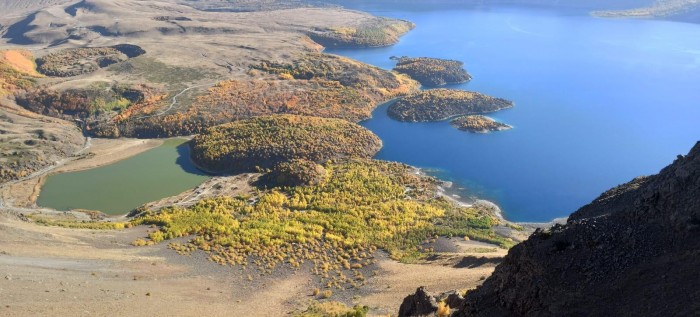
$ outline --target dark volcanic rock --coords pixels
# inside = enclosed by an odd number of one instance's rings
[[[455,291],[452,291],[440,294],[436,296],[432,296],[426,291],[424,287],[419,287],[415,293],[406,297],[401,305],[398,317],[434,316],[432,315],[438,312],[438,302],[443,302],[449,309],[455,309],[464,305],[465,299],[462,295]]]
[[[465,302],[455,316],[700,316],[700,206],[700,142],[686,156],[679,156],[675,162],[656,175],[637,179],[609,191],[571,215],[566,225],[557,225],[548,230],[538,230],[529,239],[513,248],[484,284],[468,294]]]
[[[398,317],[423,316],[432,314],[437,311],[438,306],[436,301],[434,297],[430,296],[426,291],[424,287],[419,287],[415,294],[410,295],[406,297],[401,305],[399,310]]]

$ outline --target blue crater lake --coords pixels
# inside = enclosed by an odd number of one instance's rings
[[[648,20],[619,20],[594,18],[582,13],[566,13],[517,8],[394,11],[372,6],[374,14],[410,20],[418,25],[396,45],[387,48],[328,51],[388,69],[395,65],[390,56],[426,56],[461,60],[474,78],[471,82],[450,87],[480,92],[514,101],[515,108],[490,114],[494,118],[515,127],[511,130],[486,134],[475,134],[459,131],[446,122],[430,123],[400,123],[386,117],[386,104],[375,110],[373,118],[362,123],[383,139],[384,147],[376,158],[401,162],[425,168],[435,175],[454,182],[460,196],[488,199],[499,204],[508,219],[516,221],[545,221],[568,215],[606,190],[640,175],[654,174],[673,161],[678,154],[685,154],[700,137],[700,40],[700,25]]]

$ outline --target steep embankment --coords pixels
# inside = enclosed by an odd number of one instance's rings
[[[566,225],[557,225],[548,230],[538,230],[526,241],[512,248],[504,261],[484,284],[468,294],[465,302],[453,304],[460,309],[453,316],[690,316],[700,313],[700,295],[698,270],[700,261],[700,142],[685,156],[681,156],[657,175],[639,178],[608,191],[570,216]]]

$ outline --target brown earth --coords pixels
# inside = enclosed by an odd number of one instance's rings
[[[311,295],[315,281],[305,268],[296,271],[285,269],[266,277],[255,276],[252,281],[247,278],[251,273],[239,267],[223,266],[207,261],[205,254],[197,253],[190,256],[179,255],[164,244],[146,247],[135,247],[130,244],[136,238],[145,236],[148,228],[138,227],[121,231],[80,230],[40,226],[19,220],[14,214],[0,212],[0,310],[2,316],[64,316],[68,315],[105,316],[161,315],[176,312],[178,316],[279,316],[306,308],[313,299]],[[377,275],[368,279],[368,285],[360,289],[341,292],[331,299],[371,306],[370,316],[394,314],[396,305],[404,295],[412,291],[416,282],[436,288],[458,286],[472,288],[479,284],[484,276],[488,276],[506,251],[495,246],[476,242],[455,242],[459,246],[455,252],[444,253],[429,261],[417,264],[402,264],[386,258],[381,259],[373,268]]]

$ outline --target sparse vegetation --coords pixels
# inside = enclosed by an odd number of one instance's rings
[[[81,221],[70,219],[51,219],[46,217],[38,216],[29,216],[37,224],[48,226],[53,226],[76,229],[110,230],[120,230],[132,227],[131,223],[127,222],[117,222],[95,221]]]
[[[369,309],[367,306],[360,306],[358,305],[351,308],[342,303],[333,301],[316,302],[303,312],[293,315],[295,317],[365,317]]]
[[[452,60],[422,57],[418,58],[400,57],[397,61],[394,71],[408,75],[412,78],[418,80],[422,85],[432,87],[467,82],[472,78],[463,67],[463,62]]]
[[[203,168],[213,171],[251,172],[259,168],[268,169],[285,162],[295,159],[303,159],[318,163],[322,163],[334,158],[352,157],[367,158],[372,157],[381,147],[381,141],[370,131],[358,125],[343,120],[289,115],[281,115],[244,120],[210,128],[202,134],[195,137],[192,143],[192,159]]]
[[[417,122],[425,122],[445,120],[455,116],[493,112],[499,110],[512,107],[513,103],[510,101],[485,95],[480,93],[459,90],[443,89],[429,89],[407,96],[401,98],[388,108],[388,115],[392,118],[400,121]]]
[[[166,64],[147,55],[137,57],[121,63],[110,66],[106,70],[122,75],[134,75],[136,79],[142,80],[144,79],[152,83],[161,83],[176,86],[184,83],[195,82],[211,76],[210,73],[203,69],[177,66]]]

